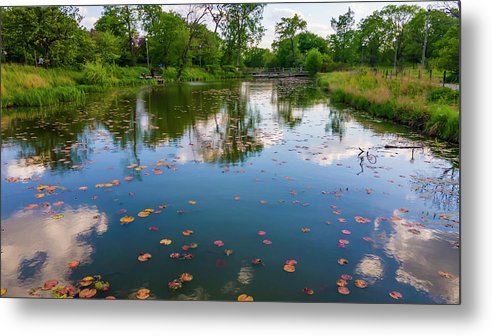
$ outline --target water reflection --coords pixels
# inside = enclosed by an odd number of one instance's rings
[[[316,223],[338,223],[338,210],[331,211],[326,206],[337,206],[348,225],[356,215],[373,219],[373,225],[352,227],[351,243],[346,257],[355,263],[355,272],[373,286],[374,301],[388,294],[380,287],[414,288],[413,292],[425,293],[426,302],[456,302],[459,277],[457,247],[458,234],[459,168],[434,154],[442,149],[411,135],[400,127],[329,106],[324,94],[312,86],[312,82],[268,81],[170,85],[137,89],[91,98],[82,106],[66,105],[44,110],[11,110],[2,120],[2,177],[3,197],[2,280],[12,296],[26,296],[29,289],[51,278],[69,282],[71,273],[66,263],[74,258],[80,260],[88,274],[112,273],[116,293],[126,293],[142,283],[133,267],[145,268],[129,263],[141,251],[160,247],[148,228],[155,226],[175,241],[179,250],[182,228],[176,226],[184,215],[187,224],[197,231],[196,243],[208,247],[210,232],[233,233],[227,240],[238,254],[228,260],[218,259],[209,265],[202,264],[202,248],[186,271],[196,273],[193,285],[178,293],[171,294],[159,287],[154,297],[189,300],[234,299],[245,290],[251,294],[263,287],[257,300],[284,300],[293,283],[287,281],[278,286],[279,292],[264,290],[277,281],[249,266],[235,264],[238,259],[251,260],[249,253],[261,248],[247,240],[266,225],[278,250],[271,249],[272,265],[284,261],[287,248],[291,254],[292,246],[282,245],[281,239],[294,234],[289,223],[300,214],[285,198],[297,195],[310,206],[299,220],[311,224],[314,233],[296,239],[296,256],[311,272],[305,278],[319,278],[318,255],[303,259],[304,253],[313,251],[317,239],[324,241],[337,238],[329,230],[337,225],[316,227]],[[62,199],[72,205],[64,210],[64,218],[56,220],[40,215],[41,209],[17,211],[32,202],[37,183],[67,186]],[[148,284],[162,283],[163,272],[183,272],[181,264],[151,269],[153,264],[148,263]],[[384,145],[395,141],[422,141],[424,148],[417,150],[387,150]],[[169,205],[151,216],[152,223],[136,217],[139,211],[159,204]],[[238,266],[230,273],[203,277],[203,269],[226,268],[226,264]],[[392,221],[385,220],[394,208],[407,207],[419,215],[407,216],[396,212]],[[243,165],[240,175],[220,174],[227,165]],[[122,227],[118,218],[124,213],[135,216],[135,223]],[[101,240],[93,236],[106,232],[108,223],[106,212],[116,224]],[[93,188],[97,184],[118,180],[114,188]],[[151,250],[156,262],[173,262]],[[129,237],[124,252],[113,248]],[[321,191],[344,189],[340,197]],[[444,279],[438,271],[453,273],[454,279]],[[362,150],[375,156],[377,160],[359,155]],[[81,205],[87,202],[98,206]]]
[[[89,238],[93,234],[102,235],[107,231],[108,223],[107,215],[98,211],[95,206],[89,207],[81,206],[77,208],[65,207],[63,211],[64,217],[57,220],[42,215],[40,210],[26,210],[18,211],[8,218],[2,221],[2,235],[1,239],[2,253],[1,267],[2,281],[2,286],[9,288],[8,296],[17,297],[27,297],[30,288],[42,286],[43,282],[50,279],[56,279],[62,282],[68,282],[72,271],[66,266],[70,260],[78,260],[83,264],[90,263],[94,251]]]
[[[408,284],[421,291],[431,294],[437,302],[450,303],[459,303],[459,265],[457,261],[459,257],[459,250],[454,247],[453,243],[458,238],[458,233],[448,233],[427,228],[422,223],[402,217],[405,217],[396,209],[391,221],[393,231],[385,244],[385,251],[398,261],[399,265],[396,274],[396,281]],[[447,272],[453,274],[451,278],[441,277],[438,272]]]

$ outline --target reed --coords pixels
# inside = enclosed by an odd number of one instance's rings
[[[333,72],[318,75],[318,84],[331,92],[332,101],[349,105],[357,109],[366,111],[376,116],[392,120],[404,124],[421,131],[426,135],[452,142],[459,142],[459,92],[446,88],[441,87],[438,83],[428,80],[405,77],[390,79],[368,71],[352,71],[348,72]]]

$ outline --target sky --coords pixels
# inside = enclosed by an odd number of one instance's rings
[[[340,15],[346,13],[349,7],[355,12],[356,23],[373,12],[382,8],[390,4],[402,5],[403,4],[415,4],[424,8],[431,4],[436,4],[436,2],[415,2],[411,3],[397,2],[373,2],[317,3],[302,3],[270,3],[265,6],[263,17],[263,24],[266,29],[265,34],[259,46],[263,48],[270,48],[275,38],[274,28],[276,23],[283,17],[292,17],[297,14],[307,21],[307,30],[319,35],[325,37],[333,33],[330,23],[332,17],[336,18]],[[89,29],[93,27],[103,10],[102,6],[80,6],[80,12],[84,17],[81,24]],[[162,5],[165,11],[173,10],[177,12],[183,12],[188,5]],[[207,24],[212,30],[214,28],[210,19]]]

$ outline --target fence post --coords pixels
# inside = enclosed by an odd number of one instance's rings
[[[443,77],[443,81],[442,84],[443,82],[442,86],[444,87],[446,82],[446,70],[444,70]]]

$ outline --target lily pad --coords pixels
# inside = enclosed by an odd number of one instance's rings
[[[142,300],[147,299],[150,295],[150,290],[145,288],[141,288],[143,289],[139,289],[136,294],[136,298]]]
[[[242,302],[252,302],[254,301],[253,297],[246,294],[242,294],[237,297],[237,301]]]
[[[172,240],[170,239],[162,239],[160,242],[161,245],[168,245],[172,244]]]
[[[81,290],[79,293],[79,297],[82,298],[90,298],[97,294],[97,290],[93,288],[88,288]]]

